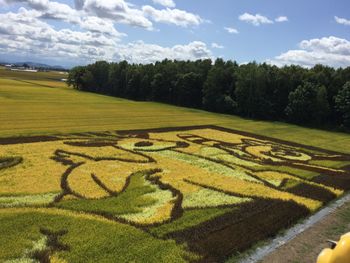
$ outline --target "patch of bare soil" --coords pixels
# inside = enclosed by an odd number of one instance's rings
[[[350,231],[350,202],[342,206],[302,233],[297,236],[292,240],[267,256],[260,262],[263,263],[312,263],[316,262],[318,255],[324,248],[328,247],[327,240],[339,240],[340,235]]]

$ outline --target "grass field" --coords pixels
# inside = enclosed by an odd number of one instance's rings
[[[99,95],[80,92],[66,88],[65,83],[51,80],[63,78],[61,74],[55,73],[42,73],[41,77],[30,73],[16,72],[15,76],[13,72],[0,69],[0,137],[4,137],[24,135],[50,134],[63,133],[114,130],[124,130],[182,126],[191,125],[204,125],[208,124],[221,126],[286,140],[333,150],[349,153],[350,138],[348,134],[330,132],[313,129],[303,128],[289,124],[247,120],[238,117],[211,113],[198,110],[176,107],[158,103],[142,102],[136,102]],[[56,87],[54,89],[48,87]]]
[[[310,129],[280,123],[261,122],[156,103],[131,101],[75,91],[65,86],[57,73],[23,74],[0,70],[0,262],[186,262],[190,261],[221,262],[236,253],[242,252],[257,242],[270,237],[345,193],[350,187],[350,135]]]

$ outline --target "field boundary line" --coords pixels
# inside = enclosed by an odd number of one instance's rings
[[[238,134],[242,136],[252,137],[259,140],[266,140],[281,144],[285,144],[294,147],[307,149],[336,155],[341,154],[346,156],[350,156],[350,153],[344,153],[304,144],[291,141],[284,140],[276,138],[235,129],[222,127],[215,124],[206,124],[202,125],[176,126],[150,128],[136,129],[105,130],[103,131],[88,132],[56,133],[49,135],[38,135],[30,136],[26,135],[22,136],[0,137],[0,145],[34,142],[61,140],[57,137],[63,134],[70,135],[74,135],[84,133],[92,133],[109,132],[113,132],[122,135],[129,134],[133,134],[135,135],[146,132],[151,133],[155,132],[160,133],[170,132],[175,131],[187,131],[195,129],[213,129],[218,130],[224,132]],[[83,125],[84,127],[89,125]]]

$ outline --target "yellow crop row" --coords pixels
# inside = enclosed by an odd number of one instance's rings
[[[119,193],[125,188],[129,176],[139,171],[158,169],[158,172],[150,177],[159,177],[162,190],[153,182],[145,181],[154,191],[143,195],[155,201],[146,208],[142,208],[138,212],[119,215],[124,219],[141,224],[160,223],[170,219],[176,197],[169,189],[180,191],[183,196],[182,205],[183,209],[211,207],[227,205],[237,205],[244,202],[254,202],[254,198],[265,198],[285,200],[292,200],[314,211],[322,205],[322,202],[290,193],[281,184],[285,181],[292,182],[296,186],[300,184],[307,184],[311,187],[320,187],[339,196],[343,193],[343,189],[337,189],[300,178],[291,174],[274,170],[273,165],[286,164],[286,159],[301,169],[313,168],[342,173],[342,169],[323,167],[321,161],[316,165],[307,163],[312,159],[313,154],[298,148],[213,129],[206,128],[186,131],[152,132],[146,136],[140,137],[108,133],[97,135],[62,136],[60,140],[54,141],[7,145],[0,147],[0,157],[23,157],[23,162],[15,166],[1,170],[0,183],[0,206],[35,205],[48,204],[60,192],[66,194],[62,200],[68,200],[79,197],[90,199],[108,198],[115,193]],[[317,154],[318,158],[331,158],[331,156],[324,154]],[[269,170],[265,169],[264,164],[269,159]],[[77,196],[69,195],[70,191]]]

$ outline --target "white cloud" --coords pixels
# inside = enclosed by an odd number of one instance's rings
[[[48,2],[47,0],[47,4],[42,3],[40,11],[42,12],[41,17],[44,18],[48,18],[60,20],[65,21],[71,23],[76,23],[76,24],[80,23],[80,16],[76,10],[65,4],[60,3],[56,2]]]
[[[115,37],[119,38],[125,36],[126,36],[126,34],[118,32],[115,28],[113,22],[109,20],[105,19],[102,19],[98,17],[90,16],[88,16],[81,19],[80,26],[81,28],[92,32],[101,33]]]
[[[117,44],[118,38],[112,39],[100,33],[74,31],[67,29],[55,30],[53,27],[37,18],[38,11],[32,10],[27,10],[21,7],[18,13],[10,13],[0,14],[0,19],[2,22],[0,25],[0,53],[7,54],[21,55],[25,56],[29,55],[35,57],[43,57],[55,59],[78,59],[84,61],[96,59],[106,59],[112,56]]]
[[[327,53],[339,54],[346,55],[350,55],[350,43],[348,40],[331,36],[330,37],[326,37],[319,39],[304,40],[300,43],[300,47],[303,49],[311,51],[317,51]]]
[[[106,32],[110,26],[109,22],[98,20],[82,21],[91,30],[87,32],[74,31],[69,29],[57,30],[45,22],[41,21],[38,17],[38,11],[21,8],[18,13],[9,12],[4,14],[0,14],[0,20],[3,21],[0,25],[0,54],[11,54],[24,57],[29,55],[33,58],[40,58],[44,57],[53,60],[62,61],[62,58],[74,64],[85,63],[103,59],[109,61],[117,59],[124,59],[134,63],[150,63],[164,59],[193,60],[205,58],[211,58],[211,52],[205,43],[199,41],[195,41],[185,45],[175,45],[171,47],[163,47],[158,45],[145,43],[141,41],[125,44],[118,43],[118,37],[111,37],[106,34],[99,33],[103,30],[101,28],[94,32],[95,28],[105,27]]]
[[[224,28],[228,33],[233,34],[237,34],[240,32],[238,30],[232,27],[226,27]]]
[[[345,67],[350,66],[350,41],[345,39],[344,39],[331,36],[318,39],[304,40],[299,44],[300,49],[294,50],[290,50],[278,56],[271,60],[268,60],[269,63],[278,65],[279,66],[285,65],[296,64],[307,67],[311,67],[317,64],[322,64],[331,66],[336,67]]]
[[[214,42],[214,43],[211,44],[212,48],[221,49],[225,48],[224,47],[224,46]]]
[[[131,7],[131,5],[123,0],[80,0],[76,2],[76,7],[80,8],[90,15],[94,15],[102,18],[109,19],[115,22],[120,23],[151,29],[153,23],[146,18],[141,10]]]
[[[266,17],[259,14],[254,15],[247,13],[245,13],[239,16],[239,20],[249,23],[255,26],[258,26],[262,24],[272,24],[273,22],[273,21]]]
[[[190,43],[186,45],[176,45],[172,47],[163,47],[158,45],[152,44],[147,44],[142,41],[138,41],[136,42],[118,46],[114,58],[118,60],[126,60],[133,63],[153,63],[157,61],[160,61],[166,58],[174,60],[195,60],[200,59],[211,58],[211,52],[205,43],[199,41],[195,41]]]
[[[348,26],[350,26],[350,20],[343,18],[342,18],[335,16],[335,18],[334,16],[335,20],[338,24],[342,24]]]
[[[159,10],[147,5],[142,7],[143,13],[144,11],[145,16],[149,17],[153,20],[157,22],[159,22],[171,24],[175,24],[175,25],[184,27],[191,26],[195,26],[200,24],[204,22],[204,20],[199,16],[195,14],[190,13],[183,10],[166,8],[166,9]]]
[[[18,3],[25,3],[29,6],[35,9],[41,10],[46,8],[49,4],[49,0],[4,0],[7,4]]]
[[[156,2],[168,7],[160,10],[147,5],[139,8],[125,0],[75,0],[75,9],[66,4],[59,2],[47,0],[0,0],[4,1],[8,4],[22,3],[24,6],[29,7],[39,12],[37,17],[61,20],[73,24],[79,24],[82,28],[88,30],[94,22],[93,30],[103,27],[96,25],[97,20],[96,17],[105,20],[111,30],[110,23],[120,23],[143,28],[153,30],[153,24],[150,19],[157,22],[164,23],[173,24],[184,27],[191,26],[195,26],[205,22],[200,16],[183,10],[169,8],[175,6],[174,0],[153,0]],[[114,29],[111,35],[117,35]],[[102,21],[97,22],[101,25]]]
[[[173,8],[176,6],[175,2],[172,0],[153,0],[153,3],[158,4],[159,4],[166,7]]]
[[[40,13],[37,13],[39,17],[45,18],[49,18],[62,20],[67,22],[78,23],[79,23],[79,15],[75,9],[73,9],[69,6],[68,5],[57,2],[46,0],[26,0],[28,1],[20,0],[5,0],[8,4],[21,3],[26,3],[27,5]]]
[[[123,0],[75,0],[75,9],[64,3],[47,0],[0,0],[9,5],[20,3],[22,7],[16,12],[0,13],[0,54],[13,55],[17,57],[28,57],[35,59],[57,60],[60,64],[62,60],[72,64],[88,63],[97,60],[106,60],[125,59],[131,62],[140,63],[146,63],[153,62],[167,58],[171,59],[192,60],[212,57],[211,51],[205,43],[196,41],[183,45],[175,45],[171,47],[164,47],[154,44],[149,44],[139,41],[121,45],[120,41],[126,34],[116,31],[115,23],[122,23],[147,29],[153,29],[153,25],[149,18],[157,22],[169,23],[184,27],[198,25],[206,21],[199,16],[182,10],[168,8],[161,10],[148,6],[139,8]],[[55,19],[69,23],[75,27],[69,26],[64,29],[55,29],[45,18]]]
[[[110,20],[117,23],[121,23],[144,28],[152,29],[152,22],[145,17],[142,10],[134,8],[127,2],[123,0],[75,0],[75,5],[76,9],[72,8],[68,5],[58,2],[46,0],[5,0],[8,4],[15,3],[25,3],[30,7],[38,11],[42,12],[41,17],[44,18],[49,18],[62,20],[71,23],[79,24],[81,17],[94,16]]]
[[[48,18],[53,19],[60,20],[77,25],[84,29],[88,31],[101,33],[112,36],[117,37],[125,36],[126,34],[119,33],[114,27],[112,20],[108,19],[104,19],[94,16],[90,16],[82,11],[76,10],[65,4],[60,3],[51,1],[43,0],[28,0],[27,5],[35,9],[27,11],[31,13],[33,18]],[[16,2],[22,2],[22,0],[5,0],[12,3]]]
[[[285,22],[289,21],[287,16],[280,16],[274,19],[276,20],[274,21],[279,22]]]

